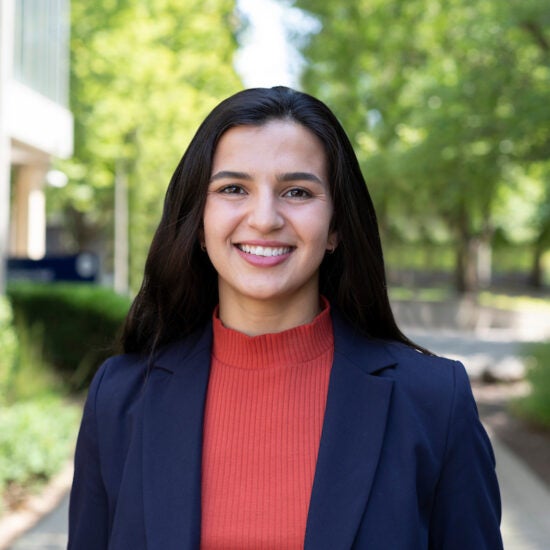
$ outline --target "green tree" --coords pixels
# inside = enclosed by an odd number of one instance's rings
[[[303,78],[303,87],[324,99],[333,107],[351,135],[380,214],[382,229],[386,239],[424,239],[443,227],[455,251],[456,288],[460,291],[476,290],[480,252],[487,247],[496,228],[493,214],[504,186],[509,186],[513,167],[548,158],[548,126],[544,121],[550,119],[549,82],[546,42],[549,14],[542,0],[508,3],[506,9],[496,0],[452,0],[442,3],[437,0],[351,0],[345,3],[334,0],[298,0],[294,3],[319,18],[323,29],[310,40],[303,52],[309,64]]]
[[[113,224],[113,190],[116,171],[123,172],[128,183],[130,198],[130,249],[131,279],[134,287],[138,284],[149,242],[161,212],[163,195],[171,174],[200,121],[221,98],[238,90],[241,83],[233,68],[233,55],[237,48],[236,33],[238,24],[233,0],[189,0],[184,3],[174,0],[129,0],[89,2],[74,0],[72,4],[71,53],[71,109],[75,118],[75,153],[72,159],[61,165],[69,177],[69,186],[49,198],[52,211],[63,211],[78,249],[89,248],[100,236],[109,243]]]
[[[525,48],[524,55],[532,61],[533,73],[525,85],[529,86],[528,101],[518,102],[520,107],[518,118],[521,123],[516,128],[515,138],[521,144],[520,159],[527,162],[526,172],[534,175],[540,192],[535,202],[535,211],[530,221],[534,236],[530,242],[532,247],[532,264],[529,280],[533,287],[540,288],[544,285],[542,260],[544,255],[550,248],[550,162],[550,125],[543,123],[550,117],[550,11],[546,2],[542,0],[528,0],[524,2],[514,0],[508,7],[515,24],[516,32],[528,40],[529,47]],[[538,120],[538,124],[532,123]]]

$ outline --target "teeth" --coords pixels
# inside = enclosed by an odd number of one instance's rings
[[[276,256],[282,255],[290,252],[292,248],[286,247],[270,247],[256,246],[241,244],[237,245],[239,249],[246,253],[254,255],[267,257]]]

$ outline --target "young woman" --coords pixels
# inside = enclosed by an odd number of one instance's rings
[[[163,215],[148,256],[143,284],[128,315],[123,336],[124,353],[103,364],[91,385],[77,445],[70,511],[69,548],[81,550],[263,549],[461,549],[501,549],[499,494],[491,446],[479,418],[463,365],[434,356],[411,343],[396,326],[387,297],[383,260],[374,209],[349,140],[331,111],[317,99],[284,87],[245,90],[223,101],[203,122],[176,170],[167,191]]]

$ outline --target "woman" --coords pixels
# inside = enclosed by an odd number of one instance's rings
[[[283,87],[245,90],[223,101],[203,122],[176,170],[167,191],[163,215],[148,256],[143,284],[128,315],[123,336],[124,354],[104,363],[91,385],[78,440],[70,512],[69,549],[307,548],[312,549],[500,549],[500,504],[491,446],[479,420],[466,374],[461,364],[433,356],[410,342],[396,326],[387,297],[383,260],[374,209],[349,140],[329,108],[310,96]]]

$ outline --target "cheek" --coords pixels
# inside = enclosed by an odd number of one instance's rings
[[[207,199],[203,215],[203,228],[205,239],[209,240],[210,236],[217,234],[215,233],[220,224],[215,221],[221,221],[220,215],[217,207],[215,201]]]
[[[325,255],[328,247],[330,247],[331,241],[331,235],[328,223],[323,222],[328,221],[328,217],[327,220],[322,219],[322,223],[312,224],[309,225],[309,233],[307,239],[309,242],[312,259],[315,258],[315,261],[320,263]],[[318,216],[317,220],[321,221]]]
[[[204,237],[206,242],[213,242],[222,239],[228,239],[238,222],[238,217],[235,211],[223,204],[219,204],[216,200],[207,201],[203,216],[203,225]]]
[[[315,219],[318,220],[315,230],[317,237],[317,241],[325,243],[329,243],[331,239],[331,235],[333,234],[332,215],[332,210],[327,209],[321,213],[319,213]]]
[[[210,233],[211,228],[212,226],[211,221],[212,217],[211,214],[211,210],[207,204],[205,207],[202,219],[202,229],[203,237],[206,238]]]

